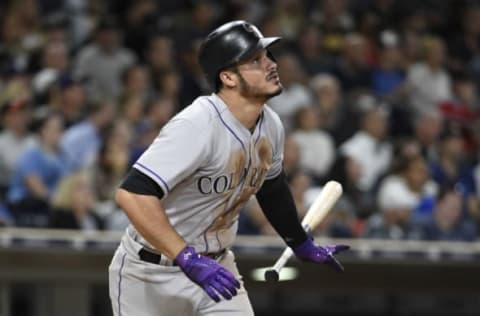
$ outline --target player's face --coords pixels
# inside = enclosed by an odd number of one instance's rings
[[[245,97],[262,98],[267,100],[281,93],[283,89],[277,70],[277,65],[268,55],[266,50],[264,49],[249,59],[238,65],[237,69],[237,73],[239,80],[240,94]]]

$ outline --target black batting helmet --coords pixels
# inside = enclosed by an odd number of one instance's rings
[[[203,69],[210,84],[218,91],[220,82],[218,76],[220,71],[234,65],[243,60],[247,59],[262,49],[266,48],[281,39],[280,37],[264,37],[260,31],[254,25],[244,21],[239,20],[226,23],[217,28],[210,33],[203,42],[200,48],[199,57],[199,62]]]

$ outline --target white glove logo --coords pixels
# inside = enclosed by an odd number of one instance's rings
[[[184,261],[185,261],[189,260],[192,254],[191,252],[185,252],[183,258],[184,256]]]

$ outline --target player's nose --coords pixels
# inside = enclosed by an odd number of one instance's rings
[[[267,58],[267,70],[270,72],[276,72],[277,70],[277,65],[276,61],[269,56]]]

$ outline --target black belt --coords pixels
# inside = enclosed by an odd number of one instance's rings
[[[151,263],[156,264],[160,264],[162,256],[161,254],[154,253],[145,248],[143,248],[138,252],[140,260]],[[220,250],[220,251],[212,253],[201,253],[201,255],[208,257],[212,259],[216,260],[220,257],[225,253],[226,249],[225,249]],[[176,262],[172,262],[173,266],[177,266]]]

